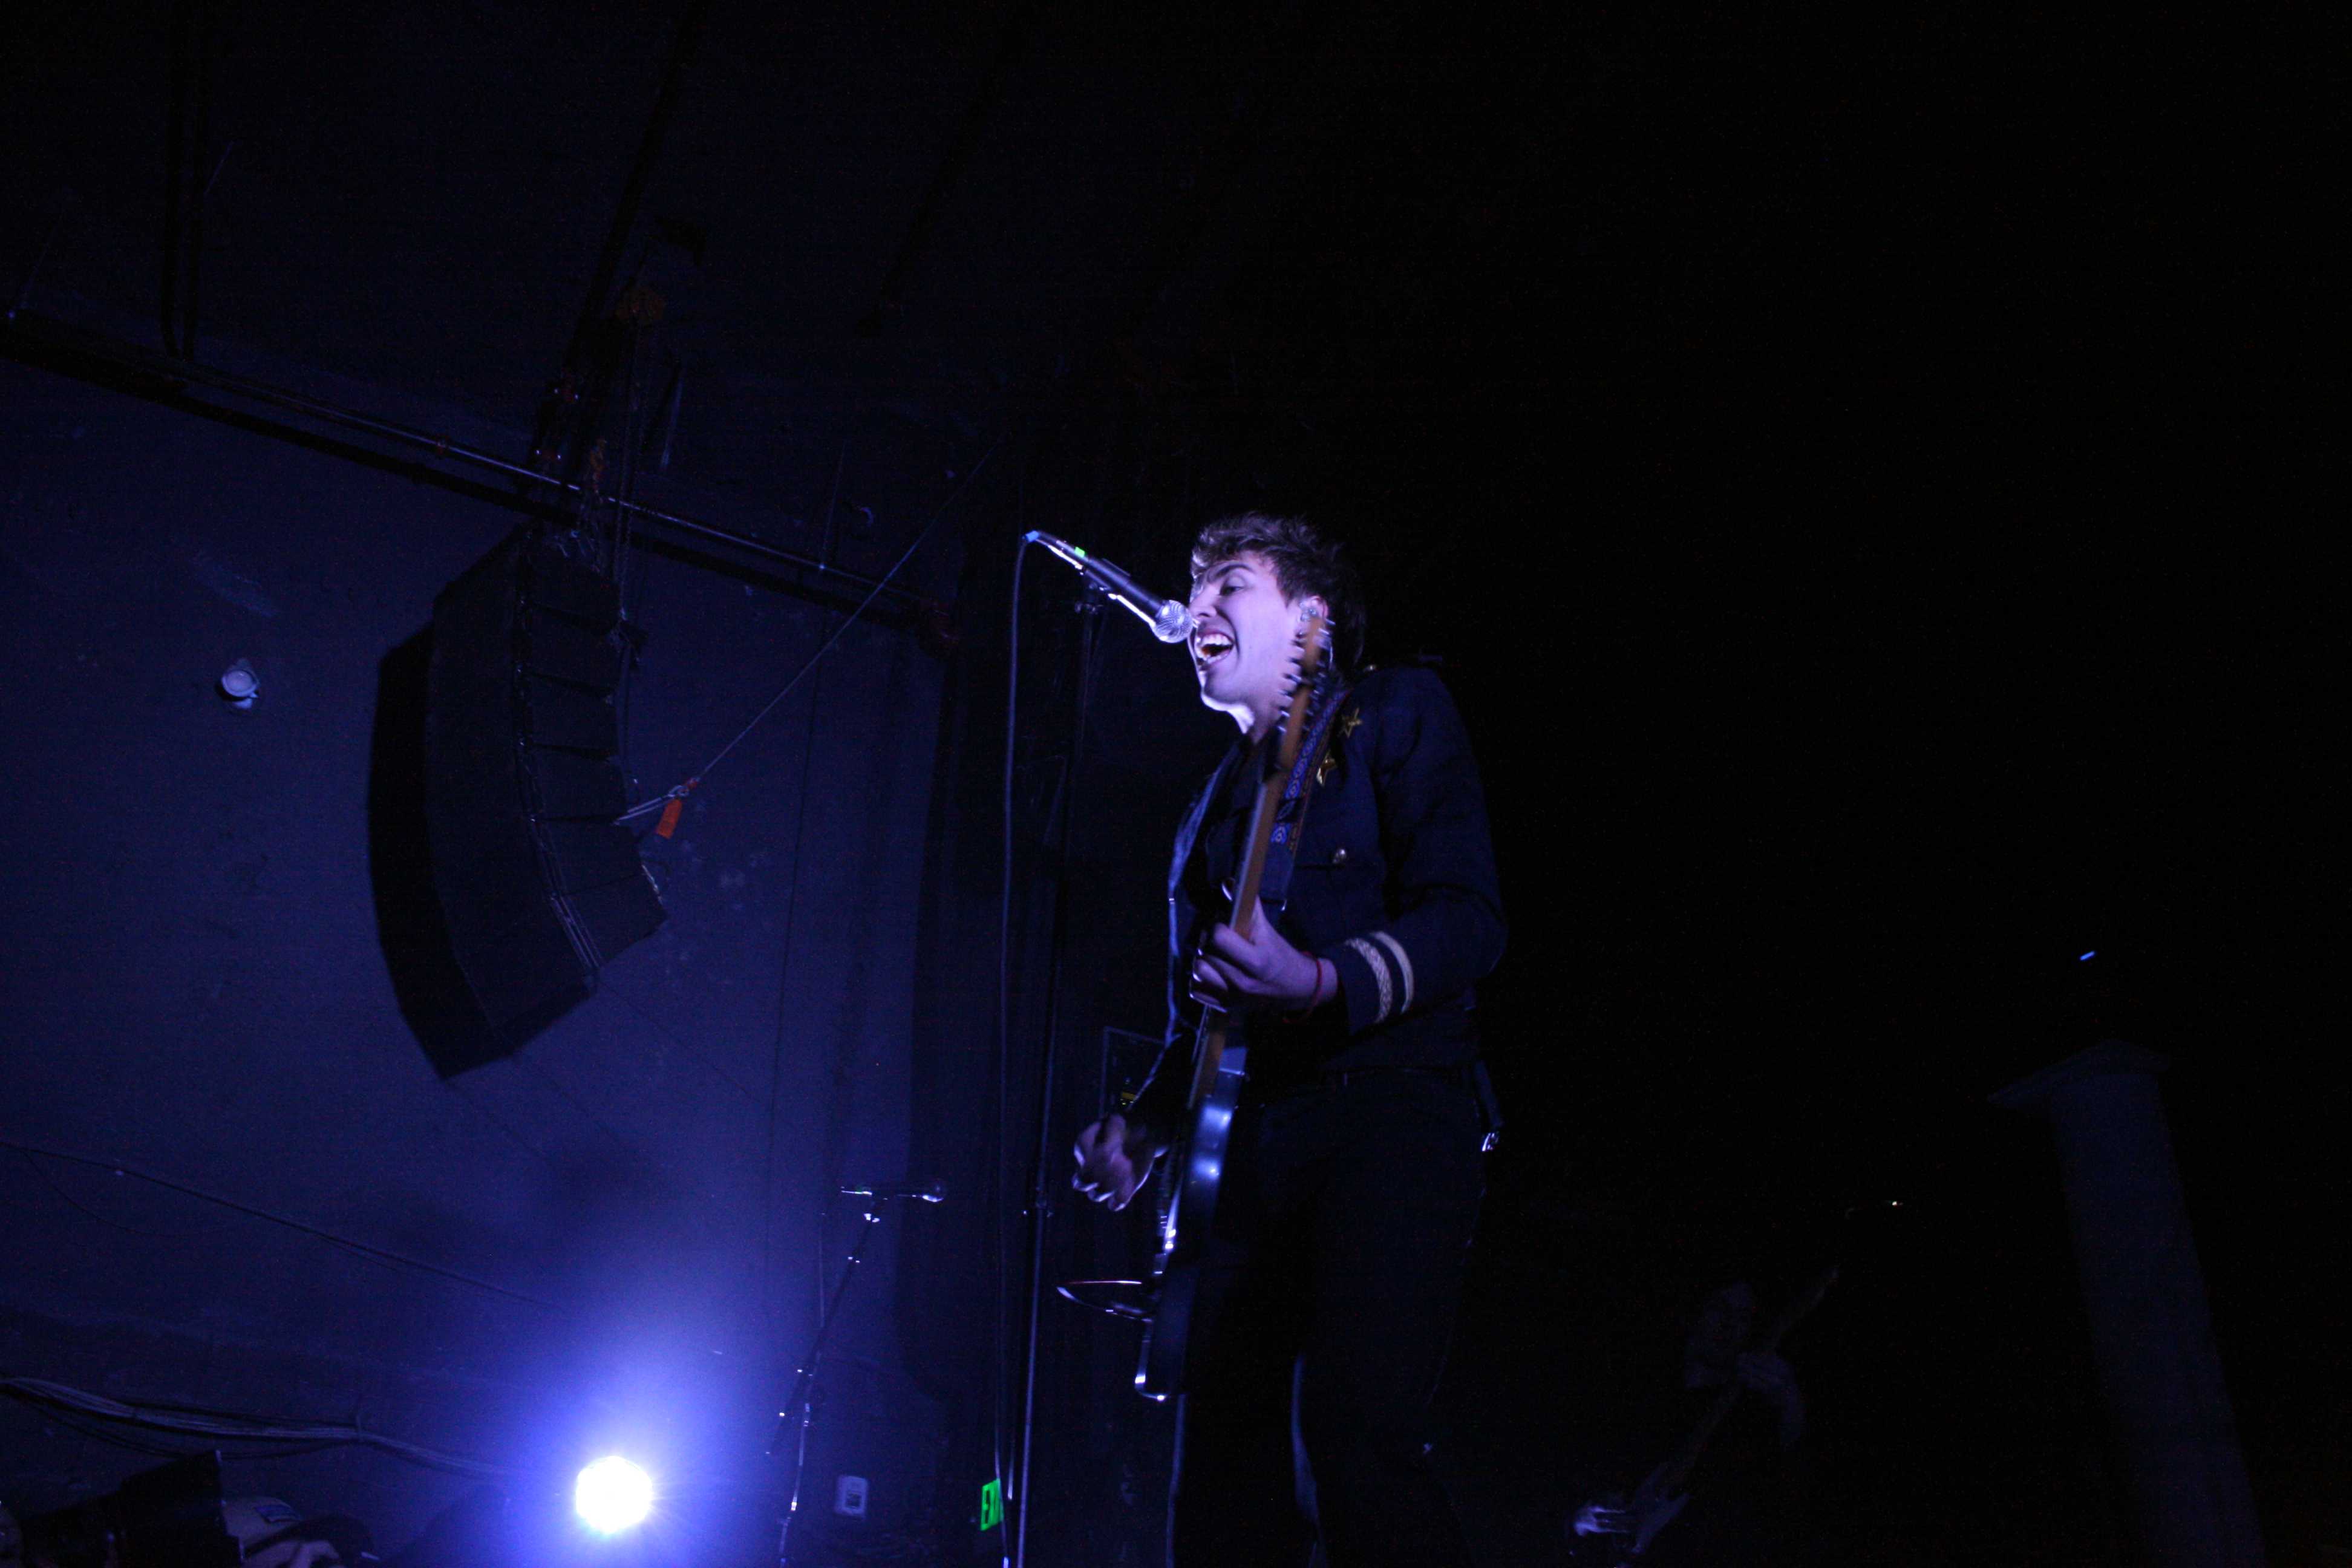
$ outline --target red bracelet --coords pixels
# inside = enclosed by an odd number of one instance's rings
[[[1324,961],[1318,957],[1315,960],[1317,970],[1316,981],[1307,1002],[1298,1012],[1285,1016],[1285,1022],[1296,1022],[1303,1020],[1322,1003]],[[1334,965],[1335,985],[1336,992],[1336,965]]]

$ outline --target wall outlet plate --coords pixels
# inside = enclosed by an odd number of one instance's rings
[[[844,1474],[836,1477],[834,1511],[838,1515],[861,1520],[866,1517],[868,1499],[868,1482],[865,1477]]]

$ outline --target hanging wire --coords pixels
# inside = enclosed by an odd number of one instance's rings
[[[1025,522],[1025,476],[1016,501],[1016,524],[1022,536],[1014,556],[1011,604],[1000,828],[1000,894],[996,1047],[996,1100],[993,1127],[996,1201],[991,1205],[990,1242],[995,1276],[992,1393],[993,1470],[1002,1499],[1006,1478],[1010,1343],[1008,1316],[1010,1269],[1005,1225],[1011,1052],[1011,991],[1016,721],[1019,671],[1021,589],[1025,561],[1032,543]]]
[[[799,770],[799,797],[795,806],[790,875],[782,919],[782,942],[780,955],[762,1166],[761,1297],[763,1314],[773,1334],[777,1304],[769,1298],[776,1278],[773,1258],[777,1156],[781,1124],[782,1084],[789,1026],[790,979],[798,891],[805,868],[803,855],[813,756],[822,697],[822,682],[812,691]],[[820,1258],[816,1272],[815,1312],[823,1316],[824,1270],[822,1264],[823,1223],[816,1227]]]
[[[199,1407],[132,1404],[37,1378],[0,1378],[0,1393],[63,1415],[68,1425],[77,1415],[143,1430],[177,1433],[207,1438],[320,1447],[366,1446],[435,1469],[481,1479],[499,1479],[521,1473],[516,1467],[493,1464],[446,1453],[352,1424],[311,1423]],[[82,1430],[109,1441],[125,1441],[116,1434]]]
[[[814,668],[885,591],[917,552],[929,540],[957,499],[966,492],[1002,446],[1003,437],[1000,434],[889,569],[809,659],[698,772],[661,795],[629,808],[614,820],[625,825],[664,810],[671,800],[684,800],[798,685]]]
[[[637,668],[639,642],[636,627],[646,567],[635,560],[630,504],[635,500],[642,437],[635,419],[646,334],[641,328],[632,330],[630,392],[623,423],[623,479],[612,510],[612,571],[620,623],[621,670],[614,695],[616,713],[616,760],[625,789],[635,789],[635,781],[631,754],[631,697]]]
[[[166,1235],[125,1224],[103,1215],[77,1200],[54,1179],[30,1151],[18,1150],[24,1164],[58,1199],[93,1222],[143,1239],[168,1242],[176,1244],[219,1235],[236,1227],[235,1222],[196,1232]]]
[[[341,1237],[307,1223],[121,1163],[50,1149],[1,1137],[0,1147],[68,1163],[109,1171],[280,1226],[379,1262],[439,1278],[513,1300],[553,1310],[561,1310],[554,1303],[452,1269]]]

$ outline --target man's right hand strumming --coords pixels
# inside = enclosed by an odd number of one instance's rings
[[[1115,1113],[1087,1126],[1078,1136],[1074,1151],[1079,1168],[1073,1175],[1073,1185],[1090,1201],[1106,1205],[1114,1211],[1125,1208],[1147,1176],[1159,1152],[1146,1128]]]

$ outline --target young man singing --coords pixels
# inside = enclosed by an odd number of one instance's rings
[[[1481,1149],[1493,1122],[1474,1019],[1474,986],[1499,960],[1505,933],[1480,779],[1459,716],[1441,681],[1425,670],[1361,668],[1366,617],[1355,575],[1335,547],[1299,520],[1248,515],[1211,524],[1193,546],[1192,653],[1203,704],[1233,718],[1243,732],[1179,832],[1171,878],[1171,1020],[1167,1048],[1128,1114],[1106,1116],[1078,1136],[1074,1184],[1094,1201],[1122,1209],[1183,1127],[1191,1040],[1202,1006],[1227,1012],[1247,1043],[1249,1083],[1235,1118],[1192,1319],[1171,1506],[1171,1551],[1176,1568],[1304,1567],[1318,1535],[1332,1567],[1443,1568],[1465,1562],[1457,1527],[1424,1458],[1426,1416],[1446,1349],[1483,1185]],[[1310,610],[1326,616],[1345,692],[1307,805],[1285,899],[1237,933],[1223,895],[1241,858],[1258,780],[1244,761],[1282,716],[1302,626]]]

